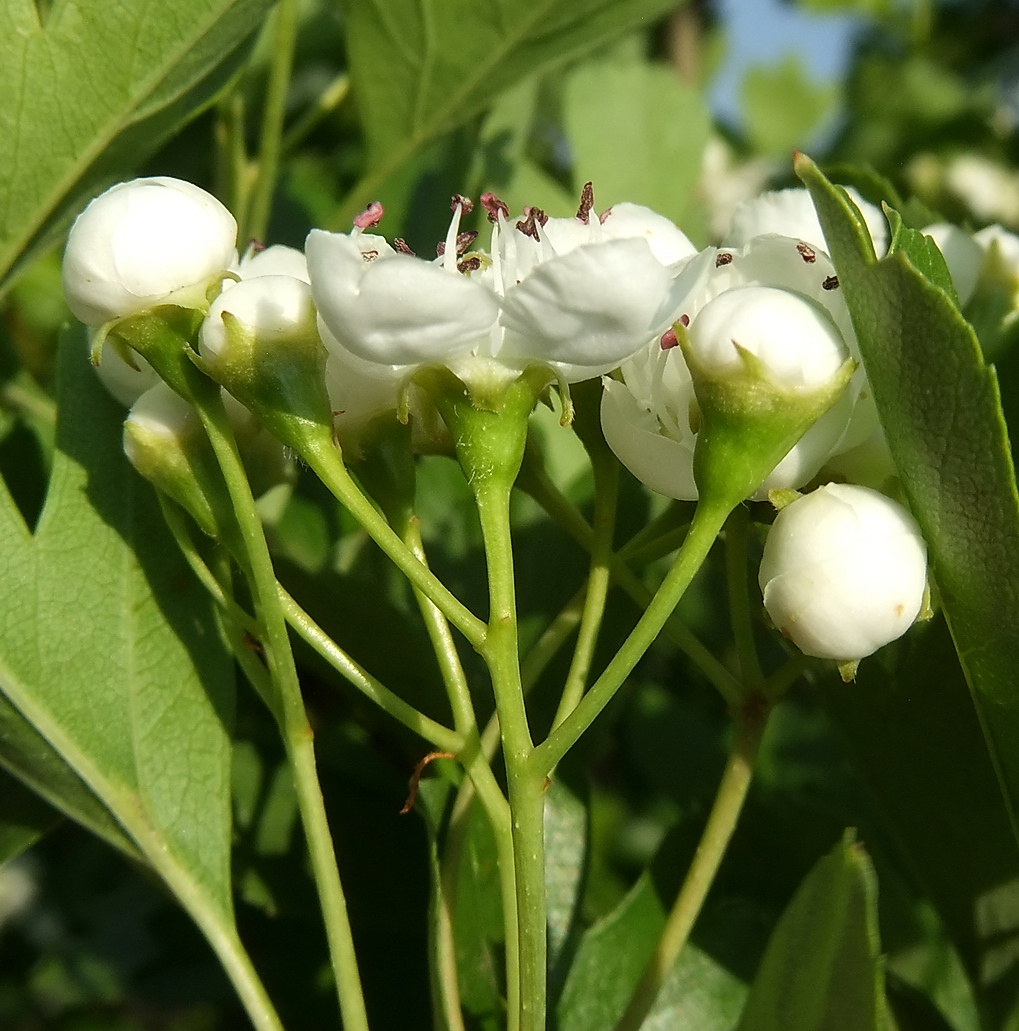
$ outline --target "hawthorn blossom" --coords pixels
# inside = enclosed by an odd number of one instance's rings
[[[506,382],[529,364],[547,363],[566,381],[579,381],[615,367],[659,330],[661,305],[672,277],[669,265],[694,255],[694,248],[673,224],[647,209],[628,204],[617,205],[599,218],[593,215],[593,195],[588,184],[575,218],[555,219],[532,207],[519,219],[510,219],[507,206],[488,193],[481,199],[492,225],[491,250],[474,250],[475,233],[460,231],[461,217],[473,208],[467,198],[453,198],[450,228],[433,262],[414,256],[401,240],[391,246],[383,237],[365,232],[383,217],[382,205],[374,205],[356,220],[348,235],[312,230],[306,244],[313,294],[328,335],[354,357],[409,374],[422,365],[441,362],[468,383],[482,379]]]

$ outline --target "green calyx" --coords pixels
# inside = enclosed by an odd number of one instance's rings
[[[415,376],[415,383],[429,395],[450,431],[456,456],[475,495],[488,487],[511,488],[520,469],[527,441],[528,419],[537,402],[557,377],[547,365],[532,365],[507,383],[487,384],[480,391],[475,383],[471,388],[445,367],[431,367],[420,370]]]
[[[220,314],[228,341],[219,353],[211,358],[189,351],[189,357],[194,364],[249,409],[276,438],[299,454],[332,438],[332,412],[325,384],[326,350],[315,330],[313,317],[308,319],[307,328],[284,335],[261,337],[227,310]]]
[[[828,383],[816,389],[794,388],[778,382],[758,356],[736,345],[740,358],[739,364],[722,372],[704,367],[691,347],[684,327],[678,324],[674,327],[693,381],[701,421],[694,456],[694,475],[701,500],[731,508],[752,495],[809,428],[835,403],[856,370],[856,362],[848,358]]]

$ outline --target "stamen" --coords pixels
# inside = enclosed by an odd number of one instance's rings
[[[366,263],[374,262],[379,256],[379,251],[374,249],[370,250],[361,251],[361,256]]]
[[[462,273],[477,271],[481,266],[481,258],[475,255],[472,255],[458,262],[457,267],[458,271]]]
[[[400,253],[412,256],[416,256],[414,251],[409,247],[403,238],[395,238],[393,242],[394,248]]]
[[[810,264],[816,262],[816,251],[808,244],[802,241],[796,244],[797,251],[801,256],[804,262]]]
[[[491,192],[481,194],[480,203],[487,213],[488,221],[493,223],[497,222],[499,213],[508,218],[509,214],[509,210],[508,205]]]
[[[660,346],[662,350],[668,350],[678,346],[678,339],[674,328],[670,327],[662,336],[660,340]]]
[[[612,211],[612,207],[611,206],[600,214],[599,219],[600,224],[604,224],[606,220]]]
[[[458,204],[465,214],[470,214],[473,210],[474,205],[472,200],[468,197],[457,194],[452,196],[451,205],[451,210],[455,210]]]
[[[679,319],[677,321],[685,328],[689,327],[690,321],[689,315],[684,313],[680,315]]]
[[[525,217],[517,221],[515,226],[522,234],[540,242],[541,237],[537,227],[547,224],[548,216],[538,207],[526,207],[525,212]]]
[[[375,201],[370,204],[366,210],[354,218],[353,223],[355,228],[362,230],[375,226],[379,223],[384,215],[384,208],[381,202]]]
[[[838,288],[840,284],[837,275],[832,275],[827,277],[826,277],[822,284],[823,289],[830,291]]]
[[[590,180],[583,185],[580,202],[576,215],[576,218],[585,225],[590,223],[590,213],[594,205],[594,200],[593,183]]]
[[[462,256],[465,252],[476,239],[479,234],[475,231],[468,231],[460,233],[457,237],[456,244],[456,252],[458,256]]]
[[[253,254],[259,253],[266,249],[266,244],[259,239],[253,237],[248,240],[248,253]]]
[[[457,243],[461,218],[464,208],[460,198],[456,195],[451,206],[453,214],[442,249],[437,251],[442,257],[442,267],[450,272],[456,272]]]

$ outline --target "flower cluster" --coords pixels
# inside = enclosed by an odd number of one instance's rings
[[[880,432],[837,276],[805,190],[786,190],[741,205],[722,246],[699,251],[674,224],[647,208],[623,202],[598,215],[589,183],[573,218],[552,218],[533,206],[517,217],[492,193],[479,199],[491,233],[487,242],[462,225],[475,206],[466,197],[453,197],[449,229],[434,258],[418,257],[401,239],[390,241],[376,232],[385,213],[381,204],[370,205],[347,234],[311,230],[304,252],[278,246],[237,255],[236,222],[217,200],[190,184],[163,178],[121,183],[92,202],[71,229],[64,264],[64,287],[73,312],[102,340],[134,317],[166,304],[200,313],[196,360],[272,427],[262,393],[236,389],[215,370],[273,355],[308,353],[300,375],[312,374],[338,442],[356,453],[366,426],[415,409],[414,390],[428,369],[446,368],[479,403],[490,405],[521,375],[538,366],[565,391],[571,383],[604,375],[602,426],[607,441],[621,462],[650,487],[675,499],[697,499],[718,476],[704,467],[736,448],[740,468],[734,502],[809,484],[824,468],[866,450],[882,452]],[[798,501],[777,517],[761,574],[765,602],[776,624],[808,654],[854,660],[905,631],[919,611],[924,579],[921,539],[904,513],[865,560],[821,559],[847,550],[824,542],[826,534],[844,535],[847,516],[805,516],[822,540],[801,546],[796,513],[849,501],[834,485]],[[99,374],[118,399],[136,408],[129,421],[129,452],[138,460],[139,439],[161,439],[156,424],[164,416],[177,427],[188,422],[142,357],[106,346]],[[882,605],[896,614],[881,632],[860,616],[860,570],[872,575],[898,568],[881,556],[896,550],[900,536],[914,542],[908,587],[897,581]],[[867,550],[876,509],[894,503],[866,493],[852,547]],[[887,228],[881,213],[858,197],[879,255],[887,249]],[[819,618],[796,564],[822,585]],[[940,238],[950,265],[966,247],[945,231]],[[839,606],[825,593],[839,580],[856,601]],[[296,373],[283,373],[280,404],[289,405]],[[1009,243],[980,244],[971,244],[1004,254]],[[767,424],[778,419],[782,432],[768,435]]]

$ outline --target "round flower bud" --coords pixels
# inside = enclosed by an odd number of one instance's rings
[[[245,326],[259,341],[267,344],[299,335],[315,335],[315,316],[310,287],[306,282],[288,275],[261,275],[243,280],[222,292],[212,304],[200,332],[200,351],[205,356],[215,358],[229,347],[229,332],[223,318],[223,313],[228,313]]]
[[[152,307],[180,289],[204,285],[235,262],[236,223],[229,211],[214,197],[190,183],[164,176],[117,184],[93,200],[72,225],[63,260],[63,284],[68,305],[76,317],[93,328]]]
[[[915,520],[902,506],[871,489],[855,485],[829,484],[791,503],[778,514],[766,541],[759,576],[765,607],[776,627],[806,655],[849,662],[861,659],[904,634],[920,613],[926,585],[926,547]]]
[[[721,374],[742,367],[740,350],[755,355],[776,383],[788,389],[813,389],[827,384],[839,371],[849,355],[846,345],[831,319],[820,306],[790,291],[771,287],[749,286],[726,291],[707,303],[689,329],[689,348],[700,367]]]

